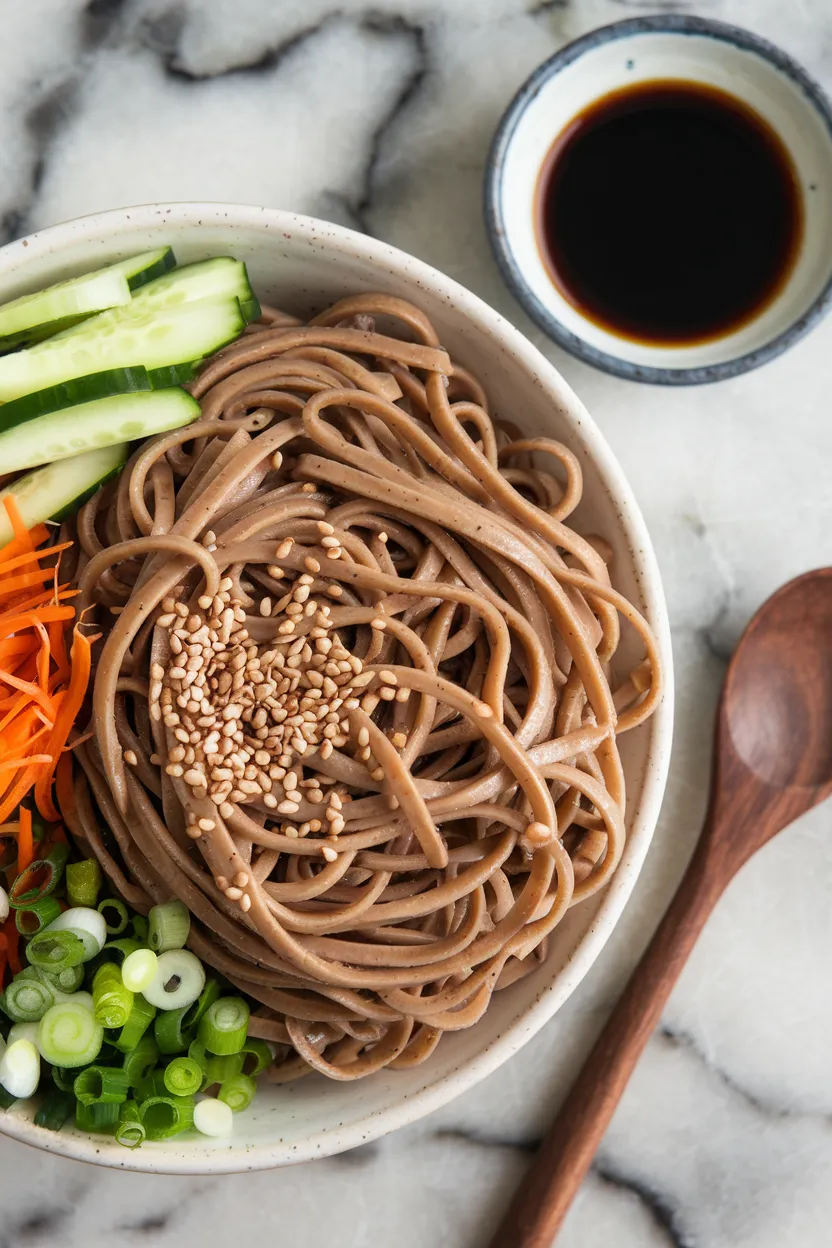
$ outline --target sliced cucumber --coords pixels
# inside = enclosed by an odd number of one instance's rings
[[[57,284],[39,292],[21,297],[0,307],[0,350],[8,350],[34,337],[41,338],[79,319],[106,309],[127,305],[132,301],[126,274],[112,269],[105,269]]]
[[[236,297],[216,301],[204,300],[173,308],[151,308],[123,323],[116,321],[104,324],[99,316],[77,328],[79,332],[58,336],[17,353],[0,358],[0,403],[97,372],[142,365],[150,371],[201,358],[236,338],[246,325]]]
[[[73,456],[88,450],[147,437],[188,424],[200,415],[199,403],[179,387],[167,389],[112,396],[51,413],[20,424],[0,434],[0,462],[5,472],[19,471]]]
[[[85,338],[109,330],[118,325],[126,324],[150,312],[172,311],[194,303],[210,300],[214,302],[234,298],[245,305],[246,324],[255,305],[259,316],[259,306],[250,286],[245,265],[229,257],[220,257],[177,268],[148,283],[136,292],[129,305],[111,309],[61,332],[57,336],[60,340]]]
[[[125,277],[131,292],[164,274],[175,267],[176,261],[172,248],[167,246],[154,250],[148,251],[113,264],[108,268],[121,272]]]
[[[0,435],[18,425],[55,412],[119,395],[124,395],[184,385],[193,380],[198,370],[199,361],[172,365],[149,371],[142,366],[113,369],[76,378],[21,397],[0,406]]]
[[[59,518],[86,499],[104,482],[120,469],[126,461],[129,447],[123,444],[93,450],[46,466],[20,478],[0,491],[0,497],[13,494],[24,523],[30,528],[46,520]],[[0,547],[5,546],[14,536],[4,507],[0,508]]]

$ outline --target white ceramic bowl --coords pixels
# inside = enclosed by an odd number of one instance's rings
[[[832,108],[822,90],[788,54],[751,32],[708,19],[678,13],[633,18],[599,28],[561,49],[534,72],[512,100],[494,138],[485,181],[485,219],[497,261],[516,297],[544,330],[564,348],[593,365],[623,378],[662,384],[695,384],[723,379],[758,367],[792,345],[825,314],[832,300],[832,216],[827,208],[832,197]],[[553,143],[591,103],[618,89],[654,80],[679,80],[716,87],[751,106],[778,134],[792,157],[804,207],[803,237],[793,269],[773,300],[737,330],[698,345],[657,345],[630,340],[592,321],[557,289],[541,256],[535,222],[538,176]]]
[[[385,244],[334,225],[276,210],[206,203],[157,205],[108,212],[56,226],[0,249],[0,302],[73,274],[160,244],[172,244],[181,263],[229,252],[246,262],[259,295],[293,311],[308,312],[351,292],[377,290],[410,298],[432,318],[447,349],[482,380],[497,409],[524,425],[530,434],[550,434],[562,439],[581,457],[587,488],[576,522],[583,530],[603,533],[615,547],[615,584],[645,613],[659,637],[668,676],[666,699],[649,724],[621,739],[628,794],[628,844],[615,877],[605,892],[572,910],[558,929],[546,964],[532,975],[497,995],[483,1020],[472,1029],[447,1035],[427,1063],[407,1072],[384,1072],[353,1084],[334,1083],[314,1075],[286,1088],[263,1086],[250,1109],[236,1117],[233,1139],[181,1138],[128,1151],[106,1137],[85,1135],[67,1127],[58,1134],[36,1127],[21,1104],[0,1115],[0,1131],[29,1144],[75,1158],[126,1169],[186,1173],[215,1173],[267,1168],[346,1150],[415,1120],[472,1086],[513,1054],[557,1011],[583,978],[607,940],[633,888],[655,826],[666,777],[672,729],[671,657],[665,604],[657,566],[644,522],[620,467],[586,410],[552,365],[509,323],[464,288],[421,262]]]

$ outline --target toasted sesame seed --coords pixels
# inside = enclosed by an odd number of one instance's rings
[[[323,856],[328,862],[333,863],[337,861],[338,857],[337,851],[329,846],[325,845],[320,849]]]
[[[306,556],[304,560],[304,564],[308,571],[316,574],[320,572],[321,566],[318,560],[312,556]]]
[[[386,669],[379,671],[379,678],[382,683],[393,686],[398,684],[398,678],[394,673]]]
[[[230,886],[224,890],[225,892],[225,896],[230,900],[239,900],[242,896],[242,891],[239,887]]]
[[[252,901],[250,895],[244,894],[240,900],[240,908],[243,912],[247,912],[251,909]]]
[[[386,628],[386,621],[381,618],[375,618],[370,622],[372,629],[383,630]]]
[[[136,766],[138,763],[138,759],[136,754],[132,749],[123,750],[123,755],[122,755],[124,762],[131,766]]]
[[[233,884],[240,888],[245,888],[249,882],[249,874],[241,871],[236,874],[233,879]]]
[[[224,892],[229,886],[229,883],[226,877],[222,876],[216,876],[215,881],[216,885],[219,890]]]

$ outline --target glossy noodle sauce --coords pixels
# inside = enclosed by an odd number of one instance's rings
[[[721,337],[753,319],[779,292],[792,270],[801,243],[803,208],[796,172],[782,140],[760,115],[736,98],[716,88],[686,81],[656,80],[617,90],[594,102],[567,127],[551,148],[539,176],[536,210],[538,245],[550,276],[562,294],[588,318],[621,337],[656,344],[694,344]]]

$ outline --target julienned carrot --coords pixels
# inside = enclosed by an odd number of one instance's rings
[[[21,804],[19,815],[17,872],[21,873],[30,865],[34,856],[33,829],[33,820],[31,808]]]
[[[90,638],[81,632],[80,627],[76,625],[70,654],[71,668],[70,683],[55,720],[55,724],[45,749],[53,758],[48,770],[39,776],[35,786],[35,799],[39,811],[47,820],[59,817],[51,798],[51,788],[58,759],[65,746],[70,732],[83,703],[89,680],[91,665],[91,643],[98,638]]]

